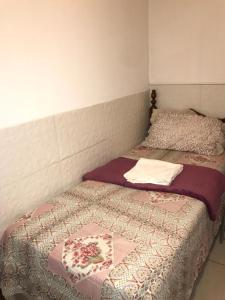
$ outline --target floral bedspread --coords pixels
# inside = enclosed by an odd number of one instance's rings
[[[135,190],[111,184],[91,181],[86,181],[46,203],[37,209],[23,217],[7,229],[2,239],[2,245],[0,263],[1,286],[3,293],[7,297],[20,292],[27,293],[31,299],[94,299],[111,299],[182,300],[189,299],[195,282],[209,251],[220,224],[220,219],[214,222],[210,220],[205,206],[202,202],[186,196],[157,192]],[[146,157],[182,163],[188,163],[206,166],[225,172],[225,156],[202,156],[190,153],[161,150],[150,150],[141,146],[132,150],[125,156],[132,158]]]

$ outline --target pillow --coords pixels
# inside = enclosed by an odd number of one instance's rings
[[[151,124],[155,123],[155,122],[158,118],[159,117],[164,113],[171,113],[184,114],[195,115],[196,113],[190,109],[182,110],[172,110],[164,109],[160,109],[156,108],[158,109],[154,109],[151,116],[150,121]],[[225,131],[225,128],[224,129]]]
[[[196,153],[206,155],[217,155],[222,154],[224,150],[223,145],[225,145],[225,138],[222,131],[222,122],[216,119],[189,114],[184,114],[173,112],[158,112],[158,115],[149,130],[149,134],[143,144],[144,146],[153,148],[166,149],[195,152]]]
[[[225,123],[223,123],[222,126],[222,131],[225,136]]]
[[[217,119],[220,120],[222,123],[222,131],[225,136],[225,120],[224,122],[225,119]],[[197,111],[193,109],[189,109],[189,111],[195,114],[200,115],[204,117],[206,117],[206,115],[202,114]]]

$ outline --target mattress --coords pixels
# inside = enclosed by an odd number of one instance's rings
[[[112,184],[93,181],[85,181],[66,192],[48,201],[40,207],[24,216],[6,230],[2,239],[1,258],[1,286],[4,296],[9,297],[21,292],[28,295],[33,299],[125,299],[184,300],[190,298],[195,282],[207,257],[212,244],[220,225],[220,217],[214,222],[210,220],[206,207],[202,202],[190,197],[168,193],[136,190]],[[140,157],[159,159],[171,162],[200,165],[216,169],[225,174],[225,155],[215,156],[206,156],[183,152],[150,149],[139,145],[128,153],[124,157],[136,159]],[[222,200],[221,205],[221,214],[224,204]]]

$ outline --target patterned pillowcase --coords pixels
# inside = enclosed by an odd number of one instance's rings
[[[157,119],[165,113],[169,113],[186,114],[193,115],[193,114],[195,115],[196,113],[189,109],[183,110],[175,110],[175,109],[173,110],[169,109],[171,110],[165,109],[160,109],[156,108],[158,109],[154,109],[151,116],[150,121],[151,124],[155,123]],[[225,128],[224,129],[225,131]]]
[[[217,118],[215,118],[221,121],[222,125],[222,131],[225,136],[225,123],[223,123],[221,119]],[[193,114],[194,114],[198,115],[199,114],[195,111],[191,109],[187,110],[192,113]],[[202,116],[206,117],[210,117],[208,116],[203,114]]]
[[[222,131],[225,136],[225,123],[223,123],[222,126]]]
[[[183,114],[172,112],[165,113],[167,112],[159,113],[156,119],[149,130],[149,134],[143,144],[145,146],[153,148],[166,149],[195,152],[196,153],[206,155],[218,155],[222,154],[224,150],[225,140],[222,130],[222,123],[218,120],[213,118],[203,117],[196,115]]]

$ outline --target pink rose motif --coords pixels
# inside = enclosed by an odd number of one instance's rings
[[[81,261],[81,264],[86,266],[87,264],[88,266],[89,261],[88,257],[83,257]]]
[[[69,246],[73,244],[73,241],[71,240],[67,240],[65,244],[67,246]]]
[[[112,266],[112,260],[110,259],[111,260],[107,260],[102,263],[102,265],[104,268],[108,268],[111,264]]]
[[[113,237],[109,234],[104,234],[103,238],[104,240],[108,240],[112,238]]]
[[[76,249],[81,247],[82,245],[82,243],[78,242],[79,243],[74,243],[73,248]]]
[[[112,235],[108,234],[101,234],[103,235],[85,237],[72,240],[70,239],[66,240],[64,245],[64,249],[62,255],[62,262],[67,272],[70,273],[70,278],[73,282],[77,282],[84,278],[89,276],[94,273],[102,270],[107,269],[113,265],[112,260]]]
[[[101,252],[99,248],[97,247],[95,243],[92,243],[86,246],[81,248],[81,252],[82,256],[85,256],[92,257],[96,256]]]

